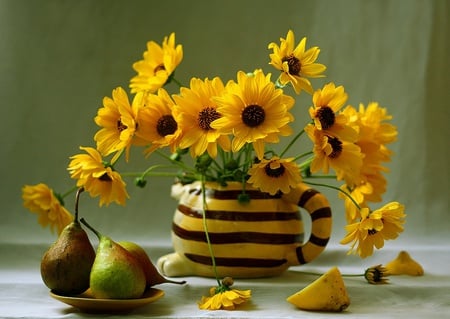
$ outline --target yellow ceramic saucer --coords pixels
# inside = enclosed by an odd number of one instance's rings
[[[153,302],[164,296],[164,291],[153,288],[149,288],[144,293],[141,298],[133,299],[97,299],[93,297],[89,289],[85,292],[76,296],[65,296],[59,295],[54,292],[50,291],[50,296],[62,302],[77,308],[84,312],[94,312],[98,313],[101,312],[105,313],[126,312]]]

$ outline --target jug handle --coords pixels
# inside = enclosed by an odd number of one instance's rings
[[[290,203],[295,204],[304,209],[308,212],[311,218],[311,230],[309,240],[304,244],[296,247],[294,265],[300,265],[310,262],[322,253],[328,243],[332,230],[332,215],[330,206],[328,200],[323,194],[303,183],[302,183],[288,193],[282,196],[284,200]]]

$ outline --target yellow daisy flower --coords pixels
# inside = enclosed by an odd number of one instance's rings
[[[248,172],[250,176],[248,183],[253,184],[254,188],[259,188],[261,191],[269,193],[270,195],[274,195],[278,192],[288,193],[291,187],[294,188],[301,182],[301,177],[299,168],[297,164],[293,162],[294,158],[280,159],[277,156],[270,159],[264,159],[260,162],[253,165]]]
[[[198,305],[200,309],[209,310],[218,310],[222,309],[227,310],[233,310],[236,306],[246,302],[251,298],[251,290],[243,290],[231,289],[230,287],[233,283],[233,279],[230,277],[225,277],[222,281],[218,287],[214,287],[210,288],[210,296],[206,297],[204,295]]]
[[[190,88],[181,88],[179,95],[174,95],[173,97],[176,103],[175,109],[176,115],[176,120],[181,130],[182,134],[178,144],[181,149],[189,148],[193,158],[202,155],[206,150],[213,159],[217,156],[217,144],[225,151],[229,151],[230,147],[230,142],[228,137],[210,125],[215,120],[221,118],[221,114],[217,109],[216,103],[213,98],[222,94],[224,90],[224,84],[220,78],[216,77],[212,80],[206,79],[203,81],[197,78],[192,78],[190,82]]]
[[[126,149],[126,160],[128,161],[130,148],[133,142],[133,139],[137,129],[137,115],[143,104],[143,93],[139,93],[134,97],[131,106],[127,94],[122,88],[118,87],[112,91],[112,98],[106,97],[103,100],[103,107],[99,109],[97,115],[94,120],[96,124],[102,128],[95,134],[94,139],[96,141],[98,151],[104,156],[117,152],[112,160],[113,164],[120,154],[122,150]]]
[[[125,201],[129,197],[126,191],[125,184],[120,174],[107,165],[105,165],[100,154],[96,149],[89,147],[80,147],[80,149],[85,151],[88,154],[78,154],[71,157],[68,169],[73,179],[77,179],[77,187],[83,187],[93,197],[100,196],[99,206],[108,205],[113,201],[118,204],[125,205]]]
[[[183,58],[183,49],[181,44],[175,45],[175,33],[171,33],[169,37],[165,37],[161,46],[152,40],[147,43],[147,50],[143,54],[143,60],[133,63],[133,68],[138,74],[130,80],[131,93],[136,93],[142,91],[146,91],[150,93],[154,93],[160,88],[164,86],[177,67],[181,62]]]
[[[237,75],[237,83],[231,80],[228,84],[225,92],[222,96],[215,98],[218,106],[217,111],[223,116],[214,121],[211,126],[226,134],[233,134],[232,147],[233,152],[239,151],[242,147],[248,143],[252,144],[256,154],[260,160],[264,157],[265,148],[265,143],[274,143],[278,142],[278,135],[287,136],[293,133],[288,124],[293,121],[293,116],[289,111],[294,104],[294,100],[291,96],[284,95],[282,89],[276,89],[274,84],[270,80],[270,74],[264,75],[262,71],[257,71],[250,75],[243,72],[239,71]]]
[[[374,140],[380,144],[387,144],[391,143],[395,141],[397,137],[397,131],[395,126],[389,123],[384,122],[392,119],[392,116],[388,114],[386,108],[381,108],[377,102],[371,102],[366,107],[361,103],[359,106],[359,112],[360,126],[363,126],[360,133],[360,140]]]
[[[313,47],[305,51],[306,41],[305,36],[294,49],[295,41],[293,30],[289,30],[285,39],[280,37],[280,47],[275,43],[270,43],[268,48],[273,50],[273,53],[269,55],[271,59],[270,64],[282,72],[278,80],[283,86],[290,82],[298,95],[303,89],[312,95],[313,89],[311,84],[307,77],[312,78],[323,77],[322,73],[327,69],[323,64],[315,63],[321,50],[317,47]]]
[[[60,234],[64,227],[73,221],[74,217],[62,204],[53,191],[53,190],[43,183],[40,183],[36,185],[25,185],[22,189],[22,197],[24,206],[33,213],[38,214],[38,222],[43,227],[50,227],[51,233],[56,228],[58,234]]]
[[[361,215],[361,220],[346,226],[347,235],[341,240],[341,244],[345,244],[352,243],[351,247],[348,253],[358,253],[360,257],[364,258],[372,255],[374,246],[378,249],[382,248],[384,245],[384,240],[397,238],[399,233],[403,231],[404,215],[404,206],[396,202],[391,202],[379,209],[372,212],[369,211],[369,208],[362,208],[360,213]],[[356,250],[354,249],[357,244]]]
[[[393,142],[395,140],[397,133],[395,126],[383,122],[393,118],[387,114],[385,109],[381,108],[375,103],[369,103],[367,110],[361,103],[359,111],[351,106],[347,106],[343,111],[349,120],[349,125],[353,126],[359,133],[358,137],[355,144],[359,146],[363,157],[363,163],[360,172],[360,178],[353,181],[353,184],[346,185],[347,189],[352,189],[352,196],[358,193],[362,196],[361,201],[365,203],[368,202],[380,202],[386,189],[387,182],[382,173],[389,170],[380,163],[389,161],[392,153],[385,144]],[[350,215],[357,216],[351,213]]]
[[[308,124],[304,129],[314,144],[313,151],[315,155],[310,168],[313,173],[317,172],[321,170],[327,175],[330,167],[336,172],[337,180],[345,180],[347,184],[353,185],[355,181],[359,181],[362,164],[362,155],[358,146],[352,143],[345,141],[341,141],[339,138],[327,135],[323,131],[319,130],[313,124]]]
[[[353,200],[353,202],[349,197],[344,194],[340,192],[338,194],[339,198],[344,199],[344,204],[346,216],[347,223],[353,223],[357,220],[361,219],[360,212],[359,208],[355,205],[355,201],[359,207],[367,207],[365,196],[368,194],[372,193],[373,189],[370,183],[362,183],[354,188],[350,188],[347,184],[341,185],[340,189],[350,195]]]
[[[348,96],[343,86],[336,87],[334,83],[328,83],[321,89],[316,90],[313,95],[313,106],[309,108],[309,113],[314,122],[317,129],[325,131],[326,133],[337,137],[342,140],[352,142],[356,141],[358,135],[357,131],[347,124],[348,121],[346,115],[342,113],[336,113],[340,110],[347,100]]]
[[[158,90],[157,94],[149,94],[145,96],[144,101],[145,106],[139,111],[138,124],[139,129],[136,133],[136,136],[142,141],[141,144],[146,145],[150,145],[146,152],[148,154],[159,148],[170,146],[173,153],[176,149],[176,142],[180,135],[180,130],[176,121],[173,115],[175,103],[165,89],[162,88]]]

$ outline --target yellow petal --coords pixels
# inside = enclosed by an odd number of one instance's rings
[[[424,273],[422,266],[410,256],[408,252],[405,251],[401,251],[396,258],[391,261],[385,265],[385,267],[389,275],[401,275],[422,276]]]

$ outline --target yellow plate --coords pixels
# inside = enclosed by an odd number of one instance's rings
[[[62,302],[77,308],[84,312],[91,312],[97,313],[101,312],[105,313],[126,312],[153,302],[164,296],[164,291],[153,288],[149,288],[144,293],[142,297],[137,299],[97,299],[92,296],[89,289],[85,292],[76,296],[62,296],[50,291],[50,296]]]

